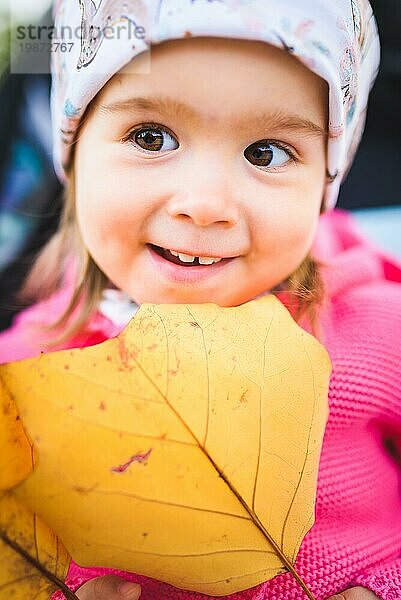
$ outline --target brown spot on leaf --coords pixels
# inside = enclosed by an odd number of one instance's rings
[[[186,32],[185,30],[184,37],[185,38],[193,37],[192,36],[192,32],[187,30]]]
[[[118,346],[120,358],[122,364],[123,370],[127,370],[131,371],[134,367],[137,354],[136,350],[129,350],[126,345],[125,337],[118,337]]]
[[[111,468],[111,471],[117,473],[122,473],[126,472],[131,465],[135,462],[144,463],[145,465],[147,464],[147,460],[150,455],[152,451],[152,447],[148,451],[142,454],[138,454],[134,455],[125,463]]]
[[[128,359],[129,357],[127,348],[125,342],[124,338],[120,337],[122,338],[116,338],[118,339],[119,349],[120,358],[124,366],[128,366]]]
[[[246,404],[248,401],[246,397],[247,394],[249,390],[247,388],[241,395],[239,401],[242,404]]]
[[[99,410],[103,410],[102,411],[106,410],[106,406],[104,402],[102,400],[99,405]]]
[[[90,493],[98,487],[98,483],[95,483],[94,485],[90,487],[86,487],[78,485],[74,485],[73,488],[73,490],[81,494],[88,494]]]

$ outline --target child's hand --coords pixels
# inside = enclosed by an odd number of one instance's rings
[[[138,600],[141,593],[140,587],[138,584],[134,584],[123,579],[112,575],[108,575],[90,580],[80,587],[76,594],[80,600]]]
[[[328,600],[379,600],[377,596],[371,591],[363,587],[357,586],[359,587],[354,587],[344,591],[329,598]]]

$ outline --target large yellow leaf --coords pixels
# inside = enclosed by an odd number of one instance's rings
[[[327,396],[331,362],[324,347],[299,327],[276,297],[268,296],[237,307],[223,308],[213,304],[191,305],[143,305],[121,336],[90,348],[58,352],[1,367],[1,377],[16,401],[21,418],[39,457],[33,473],[13,490],[15,498],[39,515],[58,535],[75,561],[84,566],[94,565],[120,568],[150,576],[183,588],[218,596],[249,588],[292,568],[302,540],[313,524],[318,463],[328,411]]]

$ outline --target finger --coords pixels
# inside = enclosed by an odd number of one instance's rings
[[[378,600],[378,598],[372,591],[362,587],[358,586],[344,591],[329,598],[328,600]]]
[[[112,575],[107,575],[107,576],[95,578],[85,583],[76,593],[77,597],[81,600],[138,600],[141,592],[139,584],[134,584],[123,579]]]

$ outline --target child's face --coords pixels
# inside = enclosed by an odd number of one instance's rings
[[[75,166],[77,215],[84,242],[96,263],[115,285],[126,292],[138,303],[197,303],[212,302],[225,306],[234,306],[247,301],[285,280],[301,263],[311,247],[318,219],[325,182],[327,110],[327,88],[325,82],[283,51],[260,42],[214,38],[186,38],[152,47],[150,74],[120,72],[104,87],[78,141]],[[189,255],[230,259],[210,265],[176,265],[156,253],[151,245]],[[174,111],[175,103],[180,103],[180,111]]]

